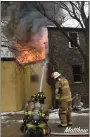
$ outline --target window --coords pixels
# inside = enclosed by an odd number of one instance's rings
[[[72,66],[73,70],[73,76],[74,82],[82,82],[82,72],[81,65],[74,65]]]
[[[80,44],[79,41],[79,37],[78,32],[69,32],[68,34],[70,38],[74,43],[79,44]],[[69,42],[69,48],[75,48],[78,47],[71,42]]]

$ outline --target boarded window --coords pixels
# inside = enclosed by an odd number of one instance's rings
[[[73,76],[74,82],[82,82],[82,72],[81,65],[74,65],[72,66],[73,72]]]
[[[79,36],[77,32],[69,32],[69,36],[72,41],[73,42],[69,41],[69,47],[71,48],[76,47],[78,46],[74,45],[76,44],[79,44]],[[74,44],[72,43],[76,43]]]

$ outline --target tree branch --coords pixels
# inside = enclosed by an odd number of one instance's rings
[[[45,10],[42,4],[40,3],[40,5],[42,7],[43,11],[42,10],[41,11],[39,5],[35,5],[35,7],[41,14],[48,18],[51,21],[57,26],[57,28],[59,28],[62,34],[64,34],[64,36],[71,42],[72,42],[74,45],[77,46],[84,60],[85,59],[85,55],[83,51],[81,48],[77,43],[75,43],[70,39],[70,37],[63,31],[63,28],[60,27],[60,24],[57,21],[49,17],[45,11]],[[69,10],[68,7],[65,4],[63,4],[65,6],[65,8],[67,8]],[[74,16],[71,15],[71,12],[70,15],[72,16],[72,18],[76,18]],[[62,3],[62,2],[59,2],[59,3]],[[60,6],[60,4],[59,5]],[[61,6],[62,7],[62,6]],[[44,11],[44,12],[43,11]],[[69,11],[70,12],[70,11]],[[75,12],[75,11],[74,12]]]
[[[70,3],[72,7],[73,13],[73,17],[72,18],[77,20],[80,24],[83,29],[84,27],[81,20],[80,21],[80,17],[79,19],[75,11],[75,6],[74,8],[73,2],[70,2]]]
[[[84,0],[81,5],[81,7],[80,11],[83,22],[86,28],[86,18],[87,20],[84,9],[85,4]]]
[[[19,53],[19,52],[16,48],[4,45],[1,45],[1,47],[6,47],[11,51],[15,51],[12,53],[17,52]]]
[[[6,25],[9,23],[5,23],[7,22],[1,20],[1,24],[2,23]]]
[[[71,3],[72,3],[73,6],[79,11],[80,11],[80,8],[77,6],[76,6],[74,2],[68,1]]]

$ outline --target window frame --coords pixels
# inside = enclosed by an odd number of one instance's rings
[[[83,83],[82,74],[82,65],[72,65],[72,69],[73,81],[75,83]],[[74,78],[75,74],[73,72],[73,67],[75,67],[76,66],[80,67],[80,74],[76,74],[76,75],[80,75],[81,79],[81,81],[74,81]]]
[[[77,33],[77,44],[80,45],[79,33],[75,31],[70,32],[73,33]],[[69,40],[69,48],[77,48],[75,49],[79,48],[76,46],[72,47],[74,46],[71,46],[71,42]],[[69,37],[70,35],[69,36],[70,31],[69,30],[68,35]]]

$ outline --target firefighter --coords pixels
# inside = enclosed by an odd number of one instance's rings
[[[46,96],[45,98],[44,92],[38,92],[37,96],[38,100],[41,105],[41,111],[40,109],[41,114],[44,118],[46,122],[48,121],[49,117],[49,112],[47,108],[45,106],[45,102]]]
[[[40,129],[39,134],[37,134],[39,136],[40,135],[40,137],[41,137],[41,134],[42,134],[42,137],[43,135],[47,135],[48,134],[48,125],[47,123],[49,118],[49,113],[48,110],[45,110],[45,99],[47,98],[45,97],[44,92],[38,92],[37,97],[38,98],[38,102],[41,104],[41,106],[39,110],[40,110],[40,117],[41,117],[41,121],[43,121],[38,125],[39,128]],[[44,123],[42,124],[42,122]],[[42,133],[40,134],[40,133]]]
[[[44,113],[43,110],[42,103],[44,103],[44,101],[43,100],[47,97],[45,97],[43,92],[41,93],[40,91],[37,95],[37,99],[35,103],[34,104],[34,108],[32,110],[31,115],[29,115],[29,119],[30,118],[28,123],[27,124],[26,137],[30,136],[34,136],[32,137],[36,136],[40,137],[44,135],[48,134],[48,127],[47,123],[48,119],[47,117],[47,113]]]
[[[56,72],[53,72],[52,74],[52,78],[54,78],[55,82],[55,90],[56,100],[59,100],[59,116],[61,123],[61,124],[57,126],[62,127],[71,126],[72,124],[72,119],[71,115],[72,109],[72,98],[70,89],[69,85],[68,80],[62,77],[60,73]]]
[[[37,100],[37,95],[35,93],[32,97],[31,95],[31,99],[29,99],[25,105],[24,110],[24,114],[23,123],[21,127],[20,128],[21,132],[25,131],[26,129],[26,123],[27,125],[29,115],[31,114],[34,108],[34,105]]]

